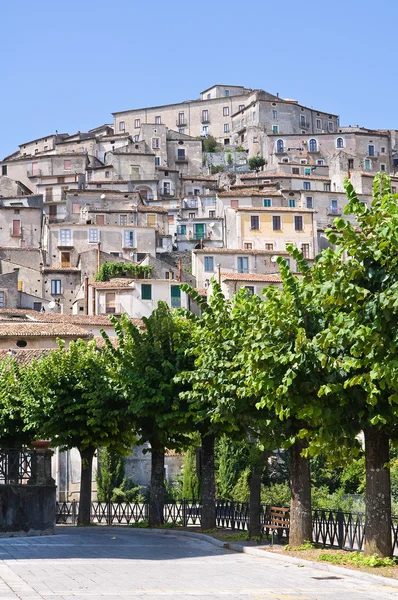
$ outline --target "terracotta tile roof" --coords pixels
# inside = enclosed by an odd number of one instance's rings
[[[221,254],[236,254],[259,255],[270,255],[268,256],[277,255],[287,255],[289,252],[282,250],[252,250],[240,249],[222,248],[209,247],[205,248],[191,251],[195,254],[210,254],[214,255]]]
[[[313,213],[318,212],[312,209],[300,208],[293,208],[284,206],[264,207],[256,207],[250,206],[252,207],[241,207],[237,208],[227,207],[238,212],[242,211],[247,212],[259,212],[257,211],[266,212],[289,212],[293,213],[300,212],[309,213]]]
[[[92,338],[91,334],[84,328],[69,324],[59,323],[25,322],[23,323],[3,322],[0,323],[0,337],[35,337],[39,336],[44,337],[73,337]]]
[[[221,276],[224,281],[232,280],[233,281],[241,281],[260,282],[277,283],[281,283],[282,280],[279,274],[258,274],[228,273],[221,273]]]
[[[136,280],[133,279],[123,278],[114,278],[109,281],[101,282],[95,282],[89,283],[90,288],[91,287],[100,289],[105,288],[130,288],[132,283]]]
[[[101,336],[94,336],[93,340],[94,339],[98,348],[102,348],[105,347],[105,341],[103,337]],[[111,337],[109,338],[113,346],[116,347],[118,346],[118,339],[115,337]]]
[[[161,206],[155,206],[149,205],[151,206],[139,206],[138,209],[139,212],[149,212],[149,213],[153,212],[162,213],[166,213],[168,212],[167,208],[165,208]]]
[[[282,196],[281,190],[270,189],[262,191],[258,189],[249,189],[245,186],[241,186],[240,189],[231,189],[230,191],[220,192],[218,194],[219,197],[229,197],[233,198],[238,197],[244,197],[259,196],[263,197],[274,196]],[[241,188],[244,187],[244,189]]]
[[[40,312],[32,310],[16,309],[0,309],[0,324],[5,321],[12,322],[27,322],[36,321],[42,323],[59,323],[67,325],[67,324],[79,326],[102,326],[104,327],[111,326],[108,315],[79,315],[44,312]],[[137,327],[142,328],[144,327],[142,319],[132,318],[131,320]]]
[[[80,273],[81,269],[77,267],[64,267],[61,266],[57,267],[45,267],[43,268],[43,272],[69,272],[76,272]]]
[[[49,349],[42,348],[40,349],[20,349],[12,350],[0,349],[0,360],[4,360],[5,358],[9,357],[15,360],[21,364],[28,364],[34,359],[38,360],[45,354],[51,351]]]

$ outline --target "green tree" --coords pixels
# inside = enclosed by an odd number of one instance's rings
[[[227,155],[227,162],[228,166],[232,166],[233,164],[233,160],[232,155],[233,154],[229,153]]]
[[[98,451],[98,467],[96,479],[97,485],[97,497],[100,502],[110,502],[115,488],[119,488],[123,485],[125,470],[125,460],[124,456],[115,453],[106,448],[103,448]]]
[[[173,379],[184,369],[189,368],[192,362],[185,352],[191,338],[191,321],[182,318],[170,310],[166,303],[160,302],[158,307],[148,318],[144,318],[145,330],[141,331],[133,325],[127,315],[123,315],[120,320],[112,319],[118,339],[118,347],[114,347],[105,333],[103,335],[106,341],[106,353],[113,368],[112,377],[116,385],[121,388],[123,396],[129,407],[128,411],[135,424],[136,430],[141,442],[149,442],[151,449],[151,476],[149,516],[150,526],[159,526],[163,521],[164,489],[164,463],[165,449],[180,448],[190,443],[187,435],[191,430],[185,403],[180,399],[179,394],[184,388]]]
[[[98,351],[94,341],[87,343],[78,339],[66,349],[64,343],[59,341],[59,349],[51,352],[39,361],[32,362],[24,379],[24,389],[29,430],[36,430],[46,439],[50,439],[53,446],[59,446],[62,450],[74,448],[79,449],[81,460],[81,478],[78,523],[84,525],[90,525],[91,494],[92,488],[92,463],[95,450],[99,447],[106,447],[116,452],[123,453],[130,451],[133,442],[132,425],[127,412],[128,406],[111,379],[112,366],[105,359],[104,354]]]
[[[2,448],[17,449],[27,445],[35,438],[37,431],[32,425],[27,429],[28,423],[24,400],[24,380],[27,368],[23,365],[18,365],[15,360],[10,357],[0,361],[0,442]]]
[[[189,447],[184,457],[183,468],[183,479],[182,498],[189,500],[199,500],[200,496],[200,484],[197,472],[197,456],[196,447]]]
[[[198,138],[202,141],[202,151],[205,153],[210,153],[217,152],[218,150],[218,145],[217,141],[215,137],[211,135],[210,135],[206,137],[202,137]]]
[[[250,453],[247,441],[235,440],[224,434],[220,438],[216,443],[215,452],[216,474],[216,480],[219,498],[233,500],[234,498],[233,494],[234,488],[241,474],[250,464]]]
[[[257,172],[261,170],[264,166],[266,162],[264,158],[260,156],[256,156],[254,157],[250,157],[248,161],[250,170],[253,171]]]

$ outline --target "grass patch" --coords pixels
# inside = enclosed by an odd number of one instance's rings
[[[376,554],[369,556],[365,556],[361,553],[357,552],[342,552],[339,551],[332,553],[327,552],[320,555],[319,560],[321,561],[339,565],[345,565],[350,564],[356,566],[364,566],[373,568],[380,567],[387,567],[396,566],[398,562],[396,558],[381,558]]]

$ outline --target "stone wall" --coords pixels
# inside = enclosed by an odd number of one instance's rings
[[[45,486],[31,485],[0,485],[0,532],[52,532],[55,526],[55,510],[56,488],[52,485]]]

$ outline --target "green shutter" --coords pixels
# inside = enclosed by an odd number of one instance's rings
[[[142,300],[152,300],[152,285],[150,284],[141,284],[141,296]]]

